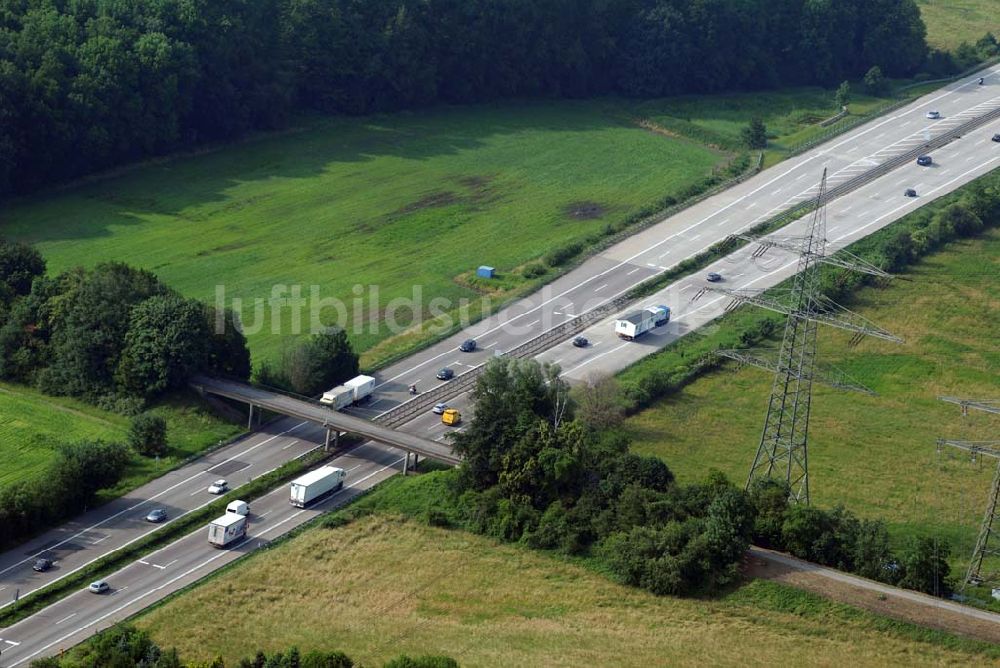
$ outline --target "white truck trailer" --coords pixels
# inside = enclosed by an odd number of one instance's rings
[[[292,505],[303,508],[313,501],[327,494],[342,488],[346,473],[343,469],[331,466],[324,466],[305,474],[294,480],[290,484],[290,501]]]
[[[371,396],[374,390],[376,382],[376,378],[366,375],[360,375],[345,382],[344,386],[351,389],[353,393],[353,402],[358,403],[366,399]]]
[[[324,393],[319,402],[332,406],[335,410],[339,410],[350,405],[358,403],[368,398],[373,393],[376,382],[375,377],[360,375],[339,385]]]
[[[615,332],[621,339],[632,340],[654,328],[670,322],[670,308],[661,305],[648,307],[642,310],[626,315],[615,321]]]
[[[208,536],[209,543],[216,547],[221,548],[225,547],[236,541],[245,537],[247,532],[248,521],[246,516],[234,513],[228,512],[226,514],[210,523],[208,529],[209,529]]]

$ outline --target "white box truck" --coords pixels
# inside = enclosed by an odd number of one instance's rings
[[[353,393],[353,400],[355,404],[368,398],[373,393],[376,382],[376,378],[366,375],[360,375],[345,382],[344,387],[350,388]]]
[[[313,501],[329,493],[342,488],[346,472],[341,468],[330,466],[324,466],[301,476],[290,483],[290,501],[292,505],[303,508]]]
[[[210,523],[208,529],[209,529],[208,536],[209,543],[216,547],[223,548],[240,539],[246,537],[248,521],[246,516],[234,513],[227,512],[226,514]]]
[[[343,385],[339,385],[324,393],[319,402],[332,406],[336,411],[350,405],[354,402],[354,390]]]
[[[615,332],[621,339],[632,340],[654,328],[670,321],[670,308],[661,305],[651,307],[626,315],[615,321]]]

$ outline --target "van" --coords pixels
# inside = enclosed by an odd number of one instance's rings
[[[226,510],[227,513],[232,513],[237,515],[246,516],[249,514],[249,505],[245,502],[241,500],[234,500],[227,505]]]

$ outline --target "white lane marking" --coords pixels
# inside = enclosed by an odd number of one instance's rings
[[[599,286],[594,289],[594,292],[597,292],[607,287],[609,285],[606,283]]]
[[[100,521],[33,555],[0,571],[1,575],[27,562],[37,558],[44,553],[67,543],[100,526],[144,504],[154,500],[204,474],[206,471],[201,471],[152,496]],[[272,436],[257,444],[221,462],[223,464],[248,454],[254,450],[280,437],[290,433],[309,423],[308,421],[303,421],[283,432]],[[87,566],[99,557],[95,558],[47,582],[46,585],[56,582],[74,573]],[[123,549],[136,541],[157,530],[160,526],[156,526],[121,545],[117,549]],[[215,500],[214,498],[203,504],[183,513],[179,517],[199,509]],[[0,605],[0,609],[13,603],[13,600]],[[32,593],[38,589],[25,592],[24,597]]]
[[[110,537],[110,534],[105,534],[102,538],[92,541],[91,542],[92,545],[96,545]]]
[[[63,618],[58,621],[54,622],[55,625],[58,625],[66,621],[67,621],[78,614],[78,612],[74,612],[70,614]]]
[[[641,270],[641,267],[637,267],[625,275],[630,276],[635,273]]]
[[[203,487],[196,490],[190,493],[189,496],[194,496],[203,492],[207,489],[207,487]]]
[[[18,646],[22,643],[9,640],[4,640],[4,642],[13,646]]]
[[[487,348],[492,348],[496,346],[499,342],[499,340],[497,340],[486,345]]]
[[[16,662],[10,664],[10,668],[20,665],[56,645],[118,613],[139,600],[165,588],[195,572],[199,569],[224,556],[231,554],[235,550],[251,540],[255,537],[247,536],[230,550],[222,551],[162,584],[138,595],[135,599],[129,601],[57,639]],[[378,474],[403,462],[405,458],[401,457],[357,481],[350,487],[353,488]],[[302,509],[283,520],[260,532],[256,537],[259,537],[311,509]],[[329,497],[327,501],[340,495],[348,488],[344,488]],[[14,645],[21,644],[11,641],[4,641]],[[124,591],[128,586],[114,592]]]
[[[902,113],[886,118],[866,129],[849,135],[839,142],[798,160],[793,160],[787,169],[748,193],[737,198],[732,202],[708,215],[703,219],[637,253],[608,269],[585,279],[581,282],[546,300],[522,313],[504,320],[494,327],[479,335],[488,334],[503,328],[516,320],[537,310],[590,282],[620,268],[674,238],[683,234],[754,195],[797,169],[818,158],[823,157],[846,143],[855,141],[867,134],[876,130],[886,124],[901,118]],[[377,388],[412,372],[448,354],[447,351],[417,364],[409,369],[380,383]],[[922,104],[929,104],[956,93],[969,84],[962,84]],[[752,200],[745,208],[752,208],[758,203]],[[631,286],[617,294],[623,294],[632,288]],[[743,228],[750,227],[758,221],[754,221]],[[650,262],[648,266],[658,266]]]
[[[610,349],[603,353],[594,356],[571,368],[563,372],[566,376],[574,371],[596,360],[613,353],[629,345],[629,343],[625,342],[618,346]]]
[[[526,327],[530,327],[540,322],[540,319],[536,319],[526,324]]]

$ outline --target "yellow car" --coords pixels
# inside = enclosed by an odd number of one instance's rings
[[[442,414],[442,423],[446,425],[453,426],[458,425],[461,421],[461,415],[459,411],[452,408],[447,408]]]

